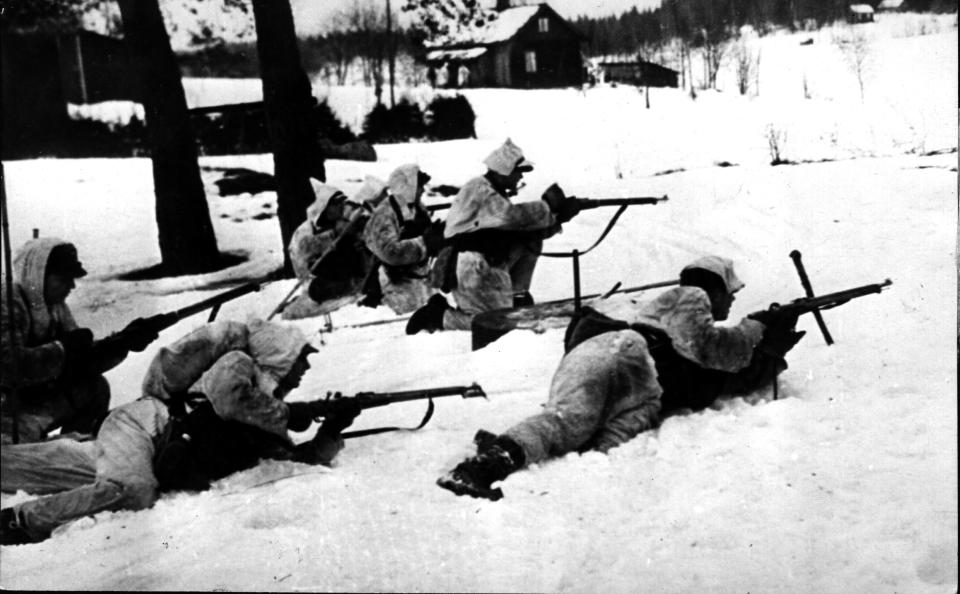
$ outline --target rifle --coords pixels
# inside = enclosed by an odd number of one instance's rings
[[[369,211],[359,207],[353,214],[346,226],[327,249],[314,260],[310,267],[310,275],[315,275],[317,270],[346,242],[351,240],[364,229],[369,217]],[[299,280],[276,306],[265,320],[269,321],[284,310],[290,303],[295,293],[307,282],[313,280],[310,278]]]
[[[476,382],[468,386],[454,386],[416,390],[378,393],[374,392],[361,392],[352,397],[343,397],[338,394],[328,394],[327,398],[314,401],[323,412],[316,417],[325,417],[336,416],[340,411],[356,407],[362,410],[389,405],[394,403],[425,399],[429,400],[428,408],[422,420],[417,426],[412,428],[392,427],[383,427],[342,433],[341,438],[352,438],[398,430],[409,431],[414,431],[418,430],[427,424],[431,418],[435,408],[432,398],[458,395],[467,398],[487,397],[485,392]]]
[[[450,208],[453,202],[448,202],[446,203],[442,203],[427,205],[424,207],[427,212],[432,214],[438,211],[445,210]]]
[[[669,200],[668,194],[661,197],[635,197],[594,199],[584,198],[574,198],[578,206],[581,211],[597,208],[611,206],[650,205],[655,205]]]
[[[797,316],[819,310],[830,309],[844,304],[851,300],[872,294],[878,294],[893,283],[889,278],[882,282],[865,285],[833,293],[812,297],[805,297],[796,299],[784,305],[776,303],[771,304],[768,309],[753,313],[749,317],[765,311],[782,315],[786,317]]]
[[[259,290],[261,284],[257,282],[249,282],[209,298],[176,310],[136,320],[123,329],[96,342],[97,349],[103,349],[107,352],[115,352],[115,350],[129,350],[127,346],[129,342],[136,341],[138,336],[145,334],[158,333],[173,325],[182,319],[212,308],[208,321],[214,320],[222,304]]]

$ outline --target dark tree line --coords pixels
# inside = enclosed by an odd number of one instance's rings
[[[719,43],[736,35],[736,31],[743,25],[751,25],[762,34],[773,27],[798,28],[811,21],[819,26],[844,18],[851,0],[663,0],[661,6],[655,9],[640,11],[635,7],[621,15],[596,18],[582,16],[573,21],[574,25],[589,38],[587,49],[589,55],[632,54],[646,46],[656,46],[676,37],[697,47]],[[907,9],[920,12],[931,11],[953,12],[957,10],[957,0],[906,0]],[[876,7],[881,0],[863,0]]]

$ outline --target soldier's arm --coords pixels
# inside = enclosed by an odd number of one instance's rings
[[[744,319],[735,327],[726,327],[716,324],[711,312],[710,302],[705,292],[697,289],[684,292],[669,317],[669,326],[678,334],[703,366],[707,368],[731,372],[737,371],[748,365],[752,357],[754,348],[760,341],[763,331],[763,325],[753,320]]]
[[[14,296],[13,303],[14,307],[13,312],[8,311],[6,295],[4,290],[0,319],[0,346],[0,357],[3,367],[2,382],[4,386],[12,386],[15,381],[10,372],[16,367],[16,385],[25,386],[33,385],[56,379],[64,372],[64,349],[58,341],[51,341],[32,347],[25,346],[29,318],[26,306],[18,296]],[[13,344],[10,343],[10,329],[13,333]]]
[[[383,263],[390,266],[399,266],[418,263],[427,258],[427,249],[424,240],[420,237],[405,239],[400,238],[400,223],[388,208],[379,208],[368,223],[366,230],[366,243],[371,252]]]

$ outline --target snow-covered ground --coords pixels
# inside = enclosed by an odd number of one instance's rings
[[[399,163],[417,161],[440,183],[460,184],[481,170],[480,160],[509,134],[538,165],[528,178],[529,200],[555,180],[572,194],[595,197],[670,194],[668,204],[631,208],[603,244],[582,260],[584,293],[672,278],[685,262],[703,253],[732,257],[747,285],[734,306],[733,317],[802,295],[788,252],[799,248],[818,293],[892,279],[892,288],[824,313],[837,344],[826,347],[809,315],[799,324],[810,333],[791,354],[777,401],[762,393],[697,414],[675,417],[606,455],[572,454],[513,475],[502,484],[507,497],[496,503],[455,497],[433,485],[437,476],[468,454],[477,428],[500,431],[539,409],[562,351],[560,329],[515,332],[475,353],[465,332],[404,336],[402,323],[350,329],[349,324],[391,317],[387,311],[348,307],[334,314],[335,331],[319,336],[320,319],[296,322],[323,345],[294,400],[334,391],[398,390],[478,381],[490,400],[440,399],[434,420],[421,432],[388,434],[349,441],[332,469],[266,463],[228,478],[206,494],[167,494],[150,511],[107,513],[66,526],[45,543],[0,549],[0,586],[12,589],[184,589],[365,591],[956,592],[957,583],[957,30],[947,26],[938,34],[912,37],[887,33],[873,40],[877,62],[862,103],[854,78],[842,67],[825,31],[813,46],[798,46],[809,35],[764,37],[760,96],[705,92],[694,101],[678,90],[652,90],[650,111],[636,89],[624,88],[542,91],[468,90],[477,115],[478,140],[379,146],[379,163],[327,162],[329,180],[350,193],[367,173],[384,176]],[[252,218],[276,208],[273,194],[208,199],[221,249],[249,253],[248,264],[216,274],[136,283],[115,280],[116,274],[157,262],[149,160],[28,160],[6,163],[13,245],[21,245],[33,230],[74,240],[89,274],[70,298],[75,315],[101,336],[135,318],[208,297],[213,283],[256,277],[281,262],[277,220]],[[138,398],[140,380],[155,350],[204,322],[199,315],[170,328],[146,353],[134,355],[109,375],[116,405]],[[596,210],[581,214],[547,245],[553,251],[590,246],[613,212]],[[531,292],[541,301],[572,294],[569,261],[541,259]],[[292,284],[285,280],[223,307],[224,317],[266,316]],[[356,426],[416,423],[423,407],[415,403],[364,412]],[[771,167],[765,130],[771,124],[787,133],[783,157],[805,164]],[[204,167],[241,166],[271,171],[270,155],[202,158]],[[817,92],[803,98],[801,58]],[[2,497],[4,507],[29,497],[19,493]]]

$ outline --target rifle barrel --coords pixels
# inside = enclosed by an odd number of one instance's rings
[[[169,313],[175,321],[182,319],[224,303],[260,289],[260,284],[256,282],[250,282],[209,298]]]
[[[355,397],[362,408],[370,408],[387,405],[391,403],[458,395],[465,397],[486,396],[477,384],[469,386],[455,386],[427,389],[379,393],[374,392],[360,393]]]
[[[424,206],[426,210],[431,213],[436,212],[441,210],[445,210],[450,208],[453,202],[449,202],[445,203],[441,203]]]
[[[881,283],[875,283],[849,289],[829,294],[822,295],[810,298],[800,298],[793,301],[785,307],[792,307],[806,311],[829,309],[843,304],[853,299],[865,296],[871,294],[879,294],[887,287],[893,284],[889,278]]]
[[[636,205],[654,205],[669,200],[668,195],[660,197],[638,197],[616,198],[593,199],[589,198],[583,199],[578,199],[580,208],[582,210],[611,206]]]

